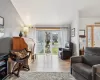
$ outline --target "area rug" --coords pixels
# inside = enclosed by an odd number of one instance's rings
[[[10,80],[77,80],[68,72],[28,72],[28,74],[24,73],[19,75],[21,76],[19,78],[7,79]]]

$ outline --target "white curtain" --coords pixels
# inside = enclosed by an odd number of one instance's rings
[[[67,27],[63,27],[61,28],[60,29],[60,33],[59,38],[60,36],[60,47],[65,47],[65,43],[68,41],[67,38]]]
[[[36,54],[36,28],[33,28],[33,39],[35,43],[34,53]]]
[[[35,43],[36,46],[36,28],[34,27],[29,29],[29,33],[28,33],[27,37],[32,39]],[[34,53],[36,53],[36,47],[35,45]]]

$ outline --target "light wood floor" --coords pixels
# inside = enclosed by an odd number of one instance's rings
[[[34,61],[29,60],[30,71],[26,72],[28,71],[21,71],[20,74],[21,76],[23,74],[27,76],[27,74],[29,74],[31,72],[69,72],[70,70],[70,60],[69,59],[67,60],[62,60],[58,58],[58,55],[51,55],[53,56],[49,55],[45,56],[43,55],[39,55],[35,58],[37,59]],[[16,79],[21,80],[22,80],[21,77],[19,78],[13,75],[12,76],[7,78],[6,80],[18,80]]]
[[[67,60],[60,60],[62,59],[58,58],[58,55],[51,55],[53,56],[49,55],[37,55],[36,60],[35,59],[32,63],[30,60],[30,71],[41,72],[68,72],[70,69],[70,60],[69,59]]]

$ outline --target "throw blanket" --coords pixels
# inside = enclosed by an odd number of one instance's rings
[[[28,38],[23,37],[28,46],[28,50],[32,52],[34,55],[34,51],[35,43],[33,40],[34,39]]]

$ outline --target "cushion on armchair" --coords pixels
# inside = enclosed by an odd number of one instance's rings
[[[65,47],[66,48],[59,48],[59,54],[58,52],[59,57],[63,60],[67,59],[71,57],[73,52],[73,43],[69,42],[66,42]]]
[[[98,64],[100,64],[100,48],[94,47],[96,48],[88,47],[85,49],[84,60],[83,58],[84,62],[85,63],[91,66]]]
[[[92,77],[92,67],[83,63],[76,63],[72,64],[73,71],[74,69],[75,71],[83,76],[89,80],[93,80],[91,79]]]
[[[78,56],[80,57],[72,57],[71,60],[71,74],[78,80],[98,80],[100,79],[96,79],[96,73],[100,71],[100,48],[98,47],[86,47],[85,52],[85,53],[82,57]],[[78,62],[78,58],[79,60],[81,62]]]
[[[23,50],[17,51],[12,50],[11,53],[11,54],[16,55],[16,59],[22,59],[26,57],[27,56],[27,52],[24,48]]]

